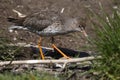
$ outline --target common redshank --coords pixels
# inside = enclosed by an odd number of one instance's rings
[[[40,37],[40,41],[39,39],[38,45],[40,52],[41,57],[44,61],[45,58],[44,55],[42,51],[41,44],[41,37],[51,37],[52,39],[52,47],[58,51],[62,56],[68,59],[70,58],[70,57],[66,55],[59,49],[55,46],[53,42],[54,42],[54,38],[53,37],[57,35],[62,35],[74,32],[79,32],[79,31],[83,33],[86,37],[87,35],[84,29],[85,29],[85,25],[84,21],[83,21],[79,18],[67,18],[63,17],[59,14],[53,11],[39,11],[41,12],[37,12],[20,18],[10,18],[9,16],[8,21],[14,23],[14,26],[13,26],[8,29],[16,29],[20,27],[21,25],[24,29],[25,28],[31,32],[32,32],[39,35]]]

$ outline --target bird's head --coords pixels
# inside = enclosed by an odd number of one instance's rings
[[[82,18],[74,18],[70,20],[69,25],[70,27],[71,25],[72,30],[81,32],[87,37],[88,36],[85,30],[86,24],[86,20]]]

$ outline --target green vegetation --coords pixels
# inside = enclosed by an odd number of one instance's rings
[[[7,60],[14,60],[14,57],[16,53],[20,51],[21,47],[12,47],[8,45],[10,42],[9,40],[4,37],[0,37],[0,60],[4,60],[2,61]]]
[[[120,13],[119,8],[113,9],[113,13],[111,16],[110,14],[108,15],[101,6],[100,6],[103,13],[104,14],[100,15],[96,13],[93,11],[92,10],[92,15],[93,13],[95,17],[98,21],[99,22],[92,21],[95,31],[96,35],[96,37],[93,42],[96,47],[96,52],[100,54],[101,57],[102,55],[102,59],[96,61],[94,67],[93,71],[97,73],[96,76],[92,77],[96,80],[120,80]]]
[[[10,51],[9,47],[7,45],[8,41],[9,42],[6,38],[0,37],[0,53],[1,57],[0,55],[0,60],[11,60],[9,59],[13,56],[10,54],[8,56],[8,54]]]
[[[32,71],[34,72],[30,72],[19,74],[15,74],[8,72],[6,72],[2,74],[0,74],[0,80],[60,80],[58,77],[44,72],[39,73],[41,72]]]

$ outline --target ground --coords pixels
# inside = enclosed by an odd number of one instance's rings
[[[61,13],[65,16],[72,17],[76,17],[80,16],[82,18],[86,18],[86,24],[87,24],[86,28],[86,32],[87,32],[89,36],[94,36],[94,31],[92,29],[92,25],[91,27],[90,20],[88,18],[88,13],[87,9],[88,7],[99,13],[101,13],[101,11],[99,7],[99,2],[101,2],[101,3],[107,12],[110,12],[110,7],[116,3],[109,0],[0,0],[0,26],[1,32],[0,37],[6,37],[12,41],[12,43],[18,43],[24,42],[29,44],[30,43],[37,44],[37,43],[39,36],[35,34],[25,31],[18,31],[16,34],[15,32],[11,33],[8,31],[8,27],[9,27],[13,24],[8,22],[7,22],[6,18],[9,17],[17,17],[17,14],[12,11],[12,9],[18,10],[19,11],[24,14],[28,14],[35,11],[38,11],[46,9],[54,10],[60,12],[62,9],[63,8],[65,9],[63,13]],[[86,48],[86,45],[88,45],[88,42],[87,42],[85,37],[80,33],[73,33],[71,34],[70,34],[62,36],[56,36],[55,43],[58,46],[72,49],[77,50],[82,50],[82,48]],[[50,47],[50,38],[43,38],[43,40],[42,45],[45,46]]]
[[[107,13],[111,13],[111,7],[116,6],[114,5],[119,5],[120,1],[116,2],[118,0],[0,0],[0,37],[4,37],[10,40],[12,44],[13,43],[21,43],[23,42],[29,44],[36,44],[37,46],[37,42],[39,38],[39,36],[30,32],[26,31],[20,30],[16,32],[10,33],[8,30],[9,27],[14,24],[8,22],[6,18],[9,17],[18,17],[17,14],[12,11],[12,9],[14,9],[22,13],[27,15],[28,14],[32,12],[39,11],[46,9],[53,10],[59,12],[64,8],[64,12],[62,14],[63,16],[72,17],[78,17],[85,18],[86,20],[86,31],[88,35],[90,38],[95,37],[95,34],[90,21],[89,16],[88,18],[89,13],[88,8],[92,9],[93,10],[99,14],[103,13],[102,12],[99,5],[100,5],[100,1],[104,9]],[[60,36],[56,36],[55,39],[55,44],[58,46],[65,48],[74,49],[72,50],[86,51],[90,51],[92,50],[87,47],[90,46],[89,42],[88,42],[86,37],[84,36],[79,32],[80,33],[76,32],[78,33],[73,33],[65,35]],[[31,57],[29,54],[25,54],[29,52],[26,51],[32,51],[27,49],[22,51],[23,54],[18,55],[18,58],[21,59],[31,59]],[[50,47],[50,39],[49,37],[45,37],[44,39],[43,37],[42,45],[45,46]],[[23,55],[27,57],[23,58],[19,57],[22,55],[23,57]],[[67,79],[70,80],[74,80],[74,76],[73,79]],[[75,71],[74,69],[73,73]],[[77,74],[76,72],[75,74]],[[86,78],[85,80],[87,80]]]

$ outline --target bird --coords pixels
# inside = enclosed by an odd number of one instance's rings
[[[69,33],[78,32],[82,32],[86,37],[87,35],[86,31],[85,33],[85,27],[86,25],[83,19],[82,22],[79,17],[74,17],[76,18],[70,17],[63,17],[60,13],[53,11],[48,11],[42,10],[44,11],[40,10],[42,11],[32,13],[18,18],[8,17],[7,19],[8,21],[13,23],[15,25],[11,27],[8,28],[11,29],[17,29],[19,26],[27,29],[27,30],[40,36],[40,38],[38,42],[38,46],[42,60],[46,59],[45,58],[44,54],[41,47],[42,37],[51,37],[52,41],[52,47],[58,51],[62,56],[68,59],[70,59],[70,57],[63,53],[60,49],[55,46],[54,41],[54,36],[60,35],[64,35]],[[14,10],[14,12],[16,12],[20,14],[19,12]]]

